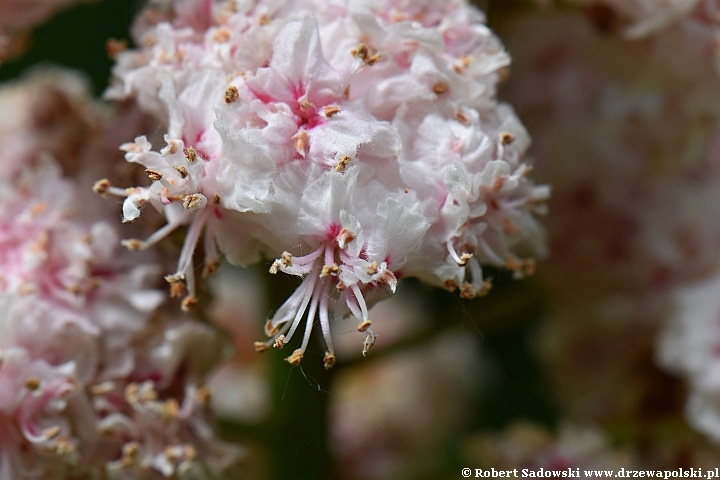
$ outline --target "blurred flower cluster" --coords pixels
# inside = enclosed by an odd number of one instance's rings
[[[461,0],[150,0],[126,6],[137,14],[124,39],[108,39],[105,50],[115,64],[105,78],[92,78],[105,92],[96,100],[84,74],[60,67],[34,66],[0,86],[0,245],[0,479],[457,478],[462,467],[571,469],[714,468],[720,460],[720,215],[720,4],[715,0],[485,0],[478,7]],[[76,11],[103,15],[111,2],[11,1],[0,4],[0,79],[32,47],[32,29],[64,7],[70,23]],[[292,346],[285,358],[264,351]]]

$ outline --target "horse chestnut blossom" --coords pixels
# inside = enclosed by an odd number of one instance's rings
[[[139,106],[165,124],[164,147],[141,136],[123,146],[128,161],[142,165],[152,183],[147,187],[119,188],[101,180],[94,189],[101,194],[125,197],[123,215],[126,222],[136,219],[147,204],[163,213],[169,223],[145,240],[127,239],[124,245],[142,251],[181,226],[189,227],[176,272],[167,276],[173,295],[184,295],[183,309],[191,309],[197,302],[192,256],[204,230],[205,274],[215,269],[221,254],[236,265],[254,263],[263,255],[277,258],[269,270],[304,277],[302,284],[266,324],[269,341],[255,343],[258,350],[285,346],[305,322],[302,343],[287,359],[292,365],[301,362],[317,315],[326,345],[325,367],[336,361],[329,330],[330,318],[351,314],[359,320],[359,330],[365,333],[364,354],[376,341],[367,313],[372,303],[394,291],[400,277],[415,276],[460,292],[465,299],[485,294],[490,287],[481,265],[508,267],[519,277],[533,272],[533,256],[542,254],[545,240],[535,214],[541,214],[550,189],[532,184],[523,157],[530,138],[511,108],[495,100],[496,86],[510,60],[499,41],[484,24],[484,14],[460,0],[408,2],[396,0],[283,2],[264,0],[253,2],[186,0],[152,5],[140,16],[133,33],[140,48],[119,54],[108,99],[134,98]]]

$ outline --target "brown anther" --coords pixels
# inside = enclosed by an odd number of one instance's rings
[[[75,447],[66,437],[61,437],[56,440],[55,453],[61,456],[71,454],[75,451]]]
[[[109,189],[110,189],[111,185],[110,181],[105,178],[100,180],[99,180],[94,184],[92,188],[93,192],[107,198]]]
[[[218,28],[213,32],[211,36],[211,40],[216,43],[223,43],[228,41],[231,37],[231,31],[227,28]]]
[[[432,88],[433,92],[437,95],[441,95],[447,93],[449,90],[449,84],[446,82],[441,81],[436,83],[435,83]]]
[[[351,54],[357,58],[361,59],[365,65],[370,66],[377,62],[382,56],[378,53],[372,53],[370,49],[366,44],[361,43],[351,51]]]
[[[296,366],[299,365],[302,360],[303,356],[303,351],[300,349],[296,349],[291,355],[286,358],[285,357],[285,361],[292,365]]]
[[[488,294],[492,287],[492,278],[488,278],[483,280],[482,285],[480,291],[477,292],[478,296],[484,296]]]
[[[139,448],[140,446],[138,442],[133,441],[125,444],[122,449],[122,453],[121,462],[123,466],[127,467],[135,463],[136,458],[139,452]]]
[[[167,146],[163,149],[163,153],[172,154],[170,155],[177,153],[178,147],[177,142],[171,140],[167,142]]]
[[[511,144],[515,140],[515,136],[508,132],[504,132],[500,134],[500,143],[503,145],[507,145]]]
[[[144,241],[137,239],[125,239],[121,241],[121,245],[125,247],[129,250],[135,251],[139,251],[145,249],[146,245]]]
[[[367,267],[366,268],[366,273],[369,275],[375,275],[378,271],[378,265],[376,261],[374,261]]]
[[[333,367],[336,362],[336,358],[332,353],[328,352],[326,352],[323,358],[324,366],[325,369],[328,370]]]
[[[181,454],[177,447],[171,446],[169,446],[164,449],[163,454],[168,460],[174,460],[179,458]]]
[[[347,85],[344,90],[343,93],[343,97],[346,101],[347,100],[350,98],[350,85]]]
[[[139,385],[134,382],[127,385],[124,392],[124,397],[127,402],[131,404],[139,402]]]
[[[161,414],[162,418],[166,421],[175,417],[176,417],[180,409],[178,401],[173,398],[171,398],[164,402],[162,407]]]
[[[262,26],[269,24],[271,21],[271,20],[267,15],[263,14],[258,17],[258,21],[257,19],[259,25]]]
[[[89,390],[90,390],[91,394],[96,395],[103,395],[113,390],[113,384],[110,382],[104,382],[99,384],[91,386]]]
[[[280,328],[279,326],[273,325],[272,321],[268,320],[265,325],[264,331],[268,337],[273,337],[279,332]]]
[[[336,290],[338,291],[342,291],[346,288],[347,288],[346,284],[342,281],[338,281],[336,285]]]
[[[296,151],[304,158],[305,156],[305,150],[307,146],[308,136],[307,132],[304,130],[302,130],[292,137]]]
[[[359,332],[365,332],[372,324],[373,323],[369,320],[366,320],[359,324],[358,329]]]
[[[202,203],[203,197],[201,194],[190,194],[183,197],[182,202],[183,208],[186,210],[191,210],[198,207]]]
[[[192,310],[196,307],[198,303],[198,299],[196,297],[192,296],[186,296],[181,303],[181,310],[186,313]]]
[[[351,51],[351,54],[357,58],[363,60],[367,59],[369,55],[369,51],[367,47],[368,46],[363,43],[361,43]]]
[[[197,389],[195,393],[195,400],[197,404],[202,405],[208,405],[210,400],[211,395],[211,391],[209,387],[205,386]]]
[[[202,278],[206,278],[214,272],[219,268],[220,264],[215,260],[206,259],[204,263],[204,265],[202,273]]]
[[[336,105],[328,105],[323,108],[324,113],[327,118],[329,118],[335,115],[340,113],[341,111],[340,107]]]
[[[58,436],[59,435],[61,430],[59,426],[52,426],[54,427],[47,428],[42,431],[44,437],[49,440],[54,438]]]
[[[310,109],[314,106],[306,97],[305,99],[298,101],[298,104],[301,109],[306,110]]]
[[[451,279],[447,279],[446,281],[445,279],[444,285],[447,290],[452,292],[458,288],[457,282],[455,280]]]
[[[139,387],[139,400],[142,402],[147,402],[157,400],[158,394],[154,387],[153,383],[145,383]]]
[[[219,204],[221,199],[220,195],[216,193],[214,193],[211,198],[211,203],[215,205]]]
[[[186,460],[194,460],[197,456],[197,452],[195,448],[191,445],[188,444],[183,447],[183,455]]]
[[[188,177],[189,173],[188,169],[184,166],[173,166],[174,170],[177,171],[181,178],[182,179],[184,179]]]
[[[354,233],[349,230],[343,227],[337,236],[336,239],[340,247],[340,248],[344,248],[348,244],[352,242],[355,238]]]
[[[503,218],[502,223],[502,229],[505,234],[510,235],[514,235],[518,233],[519,233],[520,229],[508,218]]]
[[[338,162],[334,168],[336,171],[341,172],[345,170],[352,159],[350,156],[344,155],[345,156],[341,156]]]
[[[238,100],[239,96],[239,92],[236,86],[230,86],[226,89],[224,97],[226,103],[229,104],[234,102]]]
[[[119,54],[125,51],[128,46],[128,42],[124,40],[119,40],[111,38],[107,40],[105,46],[107,55],[111,60],[115,60]]]
[[[512,271],[516,272],[520,271],[522,267],[522,262],[512,257],[510,257],[506,259],[506,265],[505,263],[506,268]]]
[[[254,348],[256,352],[261,353],[269,350],[271,348],[264,342],[263,342],[258,341],[254,342]]]
[[[323,266],[320,274],[320,278],[324,278],[332,275],[336,275],[339,271],[339,267],[335,264],[330,264],[332,265],[325,265]]]
[[[455,115],[456,119],[462,124],[467,127],[470,123],[470,120],[462,111],[458,110]]]
[[[477,290],[469,283],[465,281],[462,285],[460,293],[460,297],[466,299],[470,299],[474,298],[479,295],[478,294]]]
[[[40,387],[40,380],[37,376],[32,376],[25,380],[25,387],[31,391],[35,391],[39,389]]]
[[[183,150],[186,159],[187,159],[188,163],[193,163],[197,160],[198,156],[196,150],[192,147],[187,147]]]
[[[471,253],[463,253],[460,258],[460,262],[458,262],[458,265],[461,266],[465,266],[469,260],[473,257],[473,254]]]
[[[164,177],[163,176],[159,171],[151,169],[147,169],[146,168],[145,173],[150,179],[154,181],[158,181],[162,179]]]
[[[280,334],[275,340],[273,344],[273,347],[277,349],[281,349],[284,347],[285,343],[284,344],[285,335]]]
[[[170,285],[170,294],[171,298],[181,297],[185,292],[186,288],[184,278],[177,275],[169,275],[164,278]]]

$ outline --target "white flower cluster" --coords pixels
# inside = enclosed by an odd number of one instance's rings
[[[351,314],[359,319],[366,352],[376,340],[367,315],[368,304],[394,290],[400,276],[415,276],[460,292],[466,299],[486,293],[490,285],[480,265],[508,267],[520,278],[534,270],[533,256],[544,252],[543,230],[536,220],[550,189],[533,185],[522,157],[530,139],[510,107],[496,102],[495,89],[510,59],[493,33],[485,25],[482,13],[459,0],[409,2],[404,0],[257,2],[186,0],[157,3],[146,11],[135,27],[136,41],[142,48],[120,54],[108,98],[135,98],[140,106],[166,124],[165,145],[158,149],[145,136],[123,146],[128,161],[141,164],[152,183],[147,187],[120,189],[100,180],[96,192],[124,196],[124,221],[136,220],[145,204],[162,211],[169,223],[145,240],[126,240],[128,248],[145,249],[182,225],[190,225],[176,273],[167,277],[174,295],[186,295],[182,305],[186,310],[196,304],[193,253],[204,229],[205,274],[216,268],[220,254],[237,265],[256,262],[262,254],[277,258],[270,270],[304,277],[303,283],[266,325],[269,341],[255,345],[259,350],[286,345],[306,318],[302,344],[287,360],[294,365],[301,361],[317,314],[327,347],[324,363],[328,369],[335,361],[329,326],[330,317]]]

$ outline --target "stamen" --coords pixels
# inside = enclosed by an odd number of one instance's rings
[[[370,349],[374,346],[376,338],[379,336],[372,331],[371,327],[366,330],[367,334],[366,338],[363,344],[363,348],[362,352],[363,356],[366,356]]]
[[[322,287],[320,299],[319,313],[321,330],[323,335],[324,340],[328,349],[324,361],[326,369],[330,368],[334,362],[334,350],[332,342],[329,321],[329,291],[331,286],[331,282],[325,280]],[[332,357],[332,362],[328,367],[328,362],[327,358],[328,356]]]
[[[352,284],[351,289],[359,304],[362,314],[361,318],[363,321],[368,320],[368,311],[367,306],[361,291],[357,284]]]
[[[470,258],[472,258],[472,254],[464,253],[460,256],[457,253],[453,244],[452,239],[446,242],[446,247],[449,254],[454,261],[460,266],[465,266]]]
[[[297,328],[307,308],[308,304],[313,296],[313,293],[319,276],[317,272],[308,276],[302,283],[308,282],[308,286],[301,304],[297,311],[288,333],[286,337],[288,342],[291,339]]]

